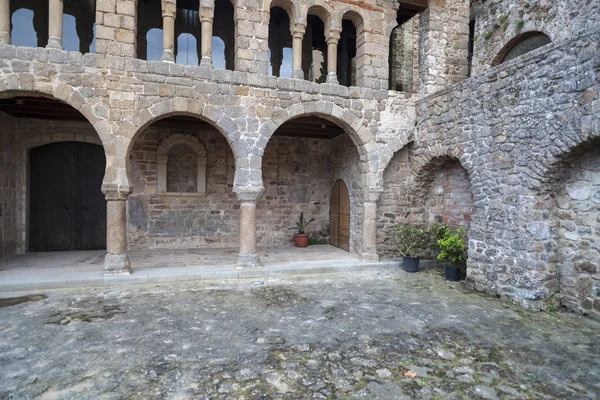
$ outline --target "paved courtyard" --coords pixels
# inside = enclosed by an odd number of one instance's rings
[[[220,281],[62,290],[28,293],[29,297],[13,299],[25,293],[5,294],[0,302],[0,399],[330,399],[591,399],[600,397],[600,323],[576,315],[559,312],[532,313],[492,298],[467,291],[460,284],[446,283],[435,270],[412,274],[391,270],[264,279],[263,283],[250,280]]]

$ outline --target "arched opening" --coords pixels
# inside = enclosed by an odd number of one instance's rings
[[[23,96],[0,99],[0,121],[4,128],[1,141],[12,150],[2,159],[1,190],[2,204],[3,255],[9,251],[20,253],[28,252],[103,249],[106,245],[106,203],[101,187],[105,172],[106,160],[101,141],[93,127],[83,115],[70,106],[59,101],[43,97],[29,97]]]
[[[198,65],[201,57],[201,24],[199,16],[199,0],[185,0],[183,1],[178,1],[175,22],[175,49],[176,63],[188,65]]]
[[[392,90],[410,92],[414,91],[415,83],[415,68],[418,64],[418,52],[416,48],[418,44],[418,11],[406,8],[400,8],[397,13],[397,27],[393,29],[390,38],[389,67],[390,74],[389,81],[389,89]]]
[[[304,74],[304,78],[312,82],[324,83],[327,75],[327,44],[325,38],[325,31],[324,20],[318,15],[324,15],[325,11],[322,7],[312,6],[308,11],[306,31],[303,38],[302,55],[302,67]]]
[[[338,46],[338,54],[337,75],[340,84],[346,86],[355,86],[357,79],[357,38],[358,26],[362,27],[362,20],[355,12],[349,12],[344,15],[342,22],[342,29],[340,39]]]
[[[153,28],[147,32],[146,36],[146,40],[147,46],[145,50],[146,52],[146,57],[145,57],[147,61],[160,61],[162,56],[163,50],[163,29]]]
[[[501,50],[492,65],[497,65],[511,60],[543,46],[551,43],[551,39],[545,34],[541,32],[526,32],[516,37],[507,43],[503,49]]]
[[[220,69],[234,70],[235,46],[235,34],[234,11],[233,5],[230,0],[216,0],[215,5],[213,29],[213,39],[212,54],[213,64],[215,68]]]
[[[128,169],[133,191],[128,200],[128,244],[130,249],[157,248],[185,249],[194,248],[233,248],[239,243],[239,201],[232,191],[235,172],[235,159],[229,143],[219,130],[204,120],[188,115],[171,115],[153,122],[142,129],[135,139],[129,152]]]
[[[46,47],[48,40],[49,3],[32,0],[11,1],[11,39],[13,44],[17,46],[36,47]],[[95,52],[95,0],[80,1],[76,0],[65,0],[63,11],[63,34],[62,41],[64,49],[68,51],[78,51],[82,53]]]
[[[35,47],[41,47],[45,46],[47,39],[47,22],[43,22],[46,14],[43,9],[34,11],[34,8],[21,8],[21,7],[11,12],[11,22],[12,26],[11,35],[12,44],[16,46]],[[11,9],[14,3],[15,2],[11,2]]]
[[[270,9],[269,36],[268,42],[269,46],[269,75],[280,77],[292,77],[292,37],[290,31],[290,18],[287,11],[280,7],[274,7]]]
[[[78,51],[82,53],[91,53],[95,52],[95,47],[96,31],[95,22],[96,0],[65,0],[64,4],[63,25],[63,48],[68,51]]]
[[[199,56],[200,52],[199,45],[200,45],[195,36],[189,33],[182,33],[177,37],[176,46],[177,49],[176,54],[176,63],[180,64],[189,65],[199,65]]]
[[[570,310],[586,314],[600,315],[600,286],[595,278],[600,270],[600,254],[598,250],[600,243],[600,232],[598,228],[598,217],[600,213],[600,140],[596,140],[579,146],[564,158],[562,164],[551,183],[550,202],[552,210],[553,222],[551,230],[554,245],[550,260],[553,265],[559,282],[561,303]]]
[[[152,61],[160,61],[163,51],[163,26],[161,0],[138,0],[137,9],[137,27],[136,48],[137,58]]]
[[[265,149],[262,164],[264,192],[257,205],[257,232],[259,245],[263,247],[289,245],[293,239],[295,224],[302,211],[307,219],[316,219],[307,228],[312,243],[326,244],[330,242],[330,208],[332,189],[338,179],[349,183],[348,189],[350,209],[349,218],[349,242],[347,248],[351,253],[357,253],[361,247],[361,224],[362,202],[360,156],[357,148],[344,129],[330,117],[315,115],[305,115],[287,121],[278,128],[270,139]],[[335,213],[339,215],[339,209]]]

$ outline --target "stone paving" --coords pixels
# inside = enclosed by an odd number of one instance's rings
[[[0,399],[311,399],[591,399],[600,397],[600,323],[562,311],[535,313],[467,290],[460,284],[446,283],[435,269],[413,274],[390,270],[264,279],[264,283],[248,280],[133,286],[62,290],[10,295],[0,300]]]

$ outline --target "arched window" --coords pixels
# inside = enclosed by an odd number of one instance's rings
[[[415,30],[415,19],[417,14],[416,10],[401,8],[397,14],[397,26],[393,30],[390,37],[389,70],[389,89],[399,91],[412,91],[414,87]]]
[[[325,32],[324,21],[319,14],[323,15],[321,8],[312,6],[308,11],[306,31],[303,40],[302,68],[304,73],[304,78],[309,81],[321,83],[325,82],[327,74],[327,45],[325,39]],[[323,16],[326,18],[326,14]]]
[[[234,70],[235,40],[234,8],[230,0],[215,0],[215,6],[213,28],[213,35],[212,42],[213,44],[212,51],[213,64],[215,68],[221,69]]]
[[[195,36],[191,34],[187,33],[183,33],[178,36],[177,41],[177,46],[176,63],[180,64],[191,65],[199,65],[198,48],[199,44]]]
[[[493,64],[496,65],[509,61],[543,46],[551,43],[551,39],[546,34],[539,32],[526,32],[516,37],[507,43],[497,56]]]
[[[282,7],[274,7],[270,9],[269,36],[268,42],[269,44],[269,75],[280,77],[292,77],[292,37],[290,31],[290,18],[287,12]]]
[[[338,45],[338,55],[337,74],[340,85],[349,86],[355,86],[357,77],[356,74],[357,65],[356,61],[357,49],[357,30],[355,24],[350,19],[342,19],[342,30],[339,44]]]
[[[16,46],[38,47],[38,36],[34,26],[34,10],[22,8],[15,11],[12,15],[12,29],[11,34],[12,44]]]
[[[163,29],[153,28],[147,32],[146,37],[147,46],[146,49],[146,60],[151,61],[160,61],[163,53]]]
[[[63,14],[63,49],[67,51],[80,51],[80,41],[79,37],[77,33],[76,24],[76,20],[75,16],[67,14]],[[89,49],[89,43],[88,45],[88,51]]]
[[[189,135],[175,134],[162,141],[157,150],[158,178],[158,194],[189,194],[206,195],[206,167],[207,161],[206,150],[196,137]]]

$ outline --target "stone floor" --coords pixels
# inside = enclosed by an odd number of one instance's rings
[[[211,249],[135,250],[128,252],[133,270],[130,276],[104,277],[103,270],[104,251],[88,251],[29,253],[0,262],[0,292],[19,290],[101,286],[120,284],[137,284],[208,279],[227,279],[250,278],[309,273],[349,271],[380,267],[390,263],[363,263],[357,256],[330,245],[318,245],[305,248],[286,246],[261,249],[259,253],[265,267],[239,269],[236,264],[239,249]]]
[[[467,290],[459,284],[445,282],[434,268],[413,275],[389,268],[385,270],[251,280],[235,280],[58,290],[7,295],[0,302],[0,399],[310,399],[594,399],[600,397],[600,323],[564,312],[534,313]]]

